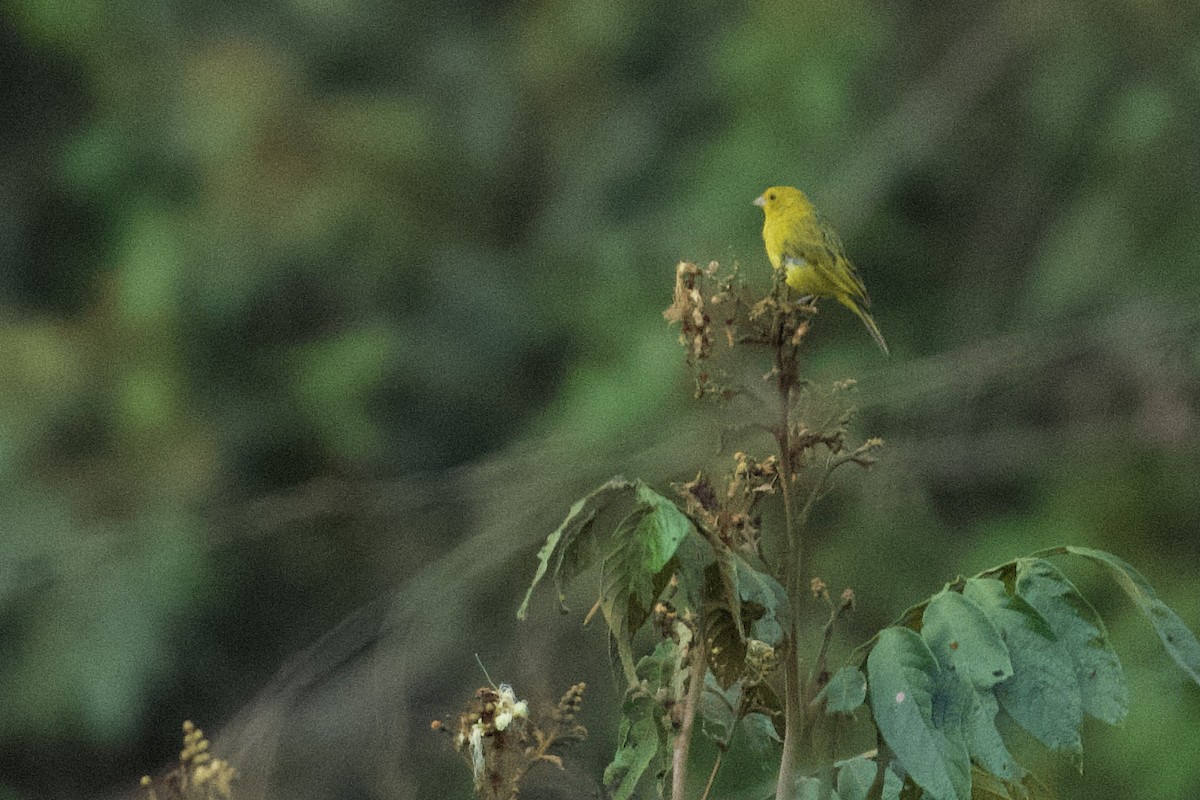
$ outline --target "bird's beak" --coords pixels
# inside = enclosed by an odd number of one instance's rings
[[[753,205],[764,208],[766,203],[764,196],[760,195],[753,201]]]

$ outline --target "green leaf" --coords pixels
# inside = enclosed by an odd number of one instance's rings
[[[934,690],[932,696],[932,722],[934,727],[946,741],[946,752],[956,757],[960,754],[968,757],[969,749],[966,730],[973,704],[974,691],[966,681],[954,672],[946,669],[939,669],[934,682]]]
[[[740,598],[743,603],[754,603],[763,608],[764,612],[750,625],[749,636],[773,646],[778,646],[783,637],[783,630],[789,619],[789,606],[786,591],[772,576],[756,569],[740,555],[735,555],[737,585]]]
[[[645,513],[638,527],[637,543],[641,546],[641,566],[644,574],[651,575],[657,574],[673,557],[679,545],[693,529],[691,521],[672,501],[651,489],[638,479],[635,484],[639,506]]]
[[[619,586],[619,582],[602,581],[602,608],[613,632],[622,632],[617,639],[629,642],[651,616],[655,599],[659,597],[671,582],[674,568],[663,568],[657,573],[647,576],[649,580],[645,584],[635,585],[630,593],[624,598],[623,615],[610,615],[609,610],[604,604],[611,588]],[[630,566],[622,555],[605,561],[605,578],[615,574],[629,574]],[[612,624],[617,620],[621,620],[621,625]],[[620,602],[619,595],[620,587],[618,591],[618,598],[613,602]],[[628,555],[630,551],[625,551],[624,556]]]
[[[972,686],[978,689],[988,689],[1010,677],[1013,671],[1007,647],[996,628],[977,604],[957,591],[946,589],[931,599],[923,615],[921,635],[943,668],[957,673]]]
[[[1041,559],[1026,559],[1018,562],[1017,593],[1043,616],[1059,640],[1065,645],[1074,664],[1076,681],[1081,693],[1083,712],[1114,725],[1126,716],[1129,706],[1129,692],[1118,656],[1111,647],[1104,624],[1098,613],[1069,580],[1050,563]]]
[[[896,772],[889,768],[884,772],[884,782],[881,800],[900,800],[902,789],[903,791],[904,782],[902,778],[898,776]]]
[[[564,610],[565,584],[585,570],[600,552],[602,556],[601,609],[614,637],[618,654],[628,682],[632,685],[636,681],[631,639],[649,617],[654,601],[669,582],[673,569],[668,569],[681,545],[694,529],[689,519],[669,500],[651,489],[640,480],[628,481],[618,475],[573,505],[563,523],[550,535],[538,554],[538,568],[518,612],[518,619],[527,619],[529,602],[535,588],[551,569],[558,591],[560,605]],[[598,514],[614,501],[632,491],[636,505],[632,512],[618,523],[603,548],[599,548],[593,528]],[[682,562],[693,584],[697,582],[699,555],[691,552]]]
[[[660,699],[666,698],[672,701],[682,698],[687,671],[684,661],[686,650],[691,641],[691,629],[682,623],[677,623],[676,629],[679,639],[678,644],[673,638],[660,641],[652,653],[640,659],[636,667],[637,685],[632,691],[643,690]]]
[[[946,681],[935,657],[918,634],[907,628],[889,627],[881,631],[867,661],[871,705],[880,732],[908,773],[934,800],[964,800],[970,795],[970,762],[961,724],[966,709],[961,708],[963,697],[954,690],[955,684],[967,688],[956,676],[953,682]]]
[[[1026,774],[1019,780],[1005,780],[995,776],[976,766],[972,770],[972,800],[1054,800],[1054,795],[1049,789],[1031,774]]]
[[[999,706],[991,688],[1012,676],[1013,668],[1007,647],[998,631],[982,608],[971,599],[952,589],[947,589],[930,599],[922,618],[921,635],[945,672],[957,675],[973,689],[965,699],[967,711],[963,722],[967,746],[971,757],[999,776],[1017,779],[1024,773],[1009,753],[994,722]]]
[[[617,751],[612,762],[606,767],[603,780],[615,799],[626,800],[633,797],[639,783],[651,764],[669,765],[674,736],[658,722],[665,714],[664,703],[673,703],[678,699],[686,673],[682,668],[683,650],[672,639],[659,642],[653,653],[639,660],[636,669],[636,681],[626,694],[622,709],[622,719],[618,734]]]
[[[658,752],[660,744],[659,727],[653,714],[640,713],[636,717],[623,719],[618,733],[618,749],[613,761],[606,767],[603,778],[605,784],[611,791],[613,800],[628,800],[633,797],[638,783]],[[653,711],[653,704],[647,702],[642,705],[649,705]]]
[[[744,672],[746,652],[745,642],[739,637],[732,612],[727,604],[720,600],[714,599],[705,604],[704,611],[704,628],[707,639],[706,655],[711,669],[719,685],[724,688],[732,687],[740,680]]]
[[[865,800],[868,792],[875,779],[877,772],[876,762],[863,756],[859,756],[852,759],[840,762],[835,765],[838,769],[836,784],[837,792],[843,800]]]
[[[836,785],[837,791],[842,800],[866,800],[869,791],[875,780],[878,768],[877,761],[863,756],[857,756],[853,758],[837,762],[835,766],[838,770]],[[890,769],[886,769],[884,777],[883,800],[898,800],[903,781]]]
[[[1015,800],[1005,782],[984,770],[975,768],[972,777],[972,800]]]
[[[741,735],[745,737],[744,745],[751,750],[758,752],[765,752],[782,743],[774,724],[770,717],[761,713],[748,713],[740,722]]]
[[[727,689],[722,689],[711,669],[705,675],[705,687],[701,696],[699,708],[703,725],[702,730],[711,738],[719,742],[728,742],[731,737],[738,720],[738,714],[742,699],[742,685],[739,680]],[[720,730],[711,730],[711,726]]]
[[[698,536],[686,536],[676,549],[674,557],[669,565],[669,571],[678,577],[681,594],[688,608],[695,610],[703,608],[706,580],[706,567],[713,562],[713,550],[703,538]]]
[[[534,590],[546,574],[553,558],[555,565],[553,576],[558,589],[560,608],[566,612],[563,586],[572,578],[585,570],[591,562],[595,547],[594,537],[587,537],[598,511],[617,496],[632,489],[635,485],[620,476],[616,476],[572,505],[567,516],[555,531],[551,533],[537,555],[538,565],[536,572],[518,611],[518,619],[524,621],[527,617],[530,600]]]
[[[1082,722],[1082,701],[1075,677],[1074,665],[1065,645],[1057,639],[1049,625],[1034,608],[1018,596],[1010,595],[1002,582],[995,579],[972,578],[966,581],[964,595],[982,607],[1006,641],[1013,669],[1012,677],[997,685],[995,691],[1000,703],[1013,719],[1051,749],[1064,749],[1077,753],[1082,752],[1079,729]]]
[[[995,723],[995,718],[999,711],[999,702],[993,691],[978,691],[974,693],[973,702],[966,725],[966,732],[968,747],[971,757],[990,773],[1000,779],[1018,780],[1026,773],[1011,755]]]
[[[718,796],[723,800],[775,800],[777,777],[773,775],[762,776],[748,783],[739,783],[737,787],[726,791]]]
[[[1179,616],[1159,599],[1148,581],[1129,564],[1115,555],[1096,549],[1073,546],[1064,546],[1036,553],[1035,557],[1066,553],[1081,556],[1101,564],[1110,570],[1121,587],[1150,620],[1168,652],[1178,665],[1189,674],[1192,680],[1200,684],[1200,642]]]
[[[647,487],[640,481],[635,481],[639,506],[613,534],[603,561],[603,573],[601,585],[601,610],[613,634],[619,658],[628,681],[631,685],[636,681],[631,643],[633,636],[649,616],[653,602],[665,587],[671,575],[665,568],[673,557],[678,546],[693,529],[690,520],[671,502]]]
[[[833,788],[823,783],[819,778],[807,776],[797,776],[790,796],[791,800],[841,800],[840,795]]]
[[[821,691],[817,699],[825,698],[826,703],[825,712],[830,715],[851,713],[862,705],[866,697],[866,678],[859,668],[847,665],[840,668]]]
[[[782,751],[780,739],[770,718],[760,713],[749,713],[739,721],[735,733],[729,740],[722,763],[708,797],[724,800],[769,800],[775,796],[778,768]],[[688,796],[694,800],[700,793],[696,792]]]
[[[638,523],[630,538],[623,536],[627,528],[619,528],[613,540],[614,549],[605,561],[605,575],[612,575],[614,565],[618,565],[629,582],[627,587],[629,591],[626,620],[628,626],[626,639],[630,639],[650,617],[655,599],[661,595],[680,563],[677,557],[693,528],[690,520],[673,503],[638,480],[635,484],[638,505],[631,519],[638,518]],[[689,557],[684,560],[689,568],[700,558]]]
[[[709,644],[709,662],[721,685],[727,688],[744,674],[746,653],[746,642],[743,632],[748,631],[749,636],[774,647],[782,641],[783,627],[789,617],[786,593],[778,582],[769,575],[756,569],[743,556],[727,551],[724,560],[719,556],[707,571],[705,615],[705,627]],[[741,613],[740,622],[734,615],[734,607]],[[730,596],[736,596],[736,603],[729,603]]]
[[[714,591],[714,597],[718,597],[728,608],[728,621],[733,625],[737,641],[744,642],[746,635],[742,619],[743,611],[741,607],[741,592],[737,575],[736,553],[728,547],[721,547],[717,549],[715,560],[716,580],[711,580],[710,584],[715,591],[719,586],[719,595]]]

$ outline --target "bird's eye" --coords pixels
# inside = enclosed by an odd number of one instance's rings
[[[771,193],[767,196],[769,200],[774,200],[776,199],[776,195],[775,193]]]

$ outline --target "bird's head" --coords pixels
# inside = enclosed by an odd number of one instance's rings
[[[757,198],[753,201],[754,205],[761,207],[768,216],[774,214],[785,209],[796,208],[805,211],[811,210],[812,206],[810,202],[803,192],[793,187],[783,186],[774,186],[768,188]]]

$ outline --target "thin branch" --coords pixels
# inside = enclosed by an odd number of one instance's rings
[[[603,596],[597,598],[597,599],[591,608],[584,617],[582,624],[583,627],[587,627],[590,623],[596,614],[601,608],[603,601]]]
[[[704,790],[699,800],[707,800],[708,797],[723,759],[724,750],[719,750]]]
[[[830,616],[823,629],[822,638],[822,643],[819,650],[816,663],[816,673],[818,677],[824,674],[826,670],[828,652],[837,621],[852,607],[852,600],[844,600],[832,609]]]
[[[828,479],[837,465],[828,460],[821,475],[813,486],[805,503],[799,514],[798,523],[801,527],[805,526],[813,508],[822,495]]]

